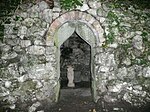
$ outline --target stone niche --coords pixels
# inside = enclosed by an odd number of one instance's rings
[[[90,64],[91,58],[91,49],[89,44],[87,43],[75,33],[73,33],[72,36],[63,43],[60,48],[61,53],[60,60],[60,75],[61,85],[62,87],[66,87],[68,81],[67,76],[67,65],[70,64],[73,66],[74,70],[74,79],[75,87],[90,87],[91,75],[91,62]]]

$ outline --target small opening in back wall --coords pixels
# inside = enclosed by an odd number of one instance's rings
[[[91,86],[91,49],[90,45],[75,33],[73,33],[72,36],[65,41],[61,46],[60,49],[61,53],[60,60],[60,78],[61,88],[68,88],[67,68],[68,65],[71,65],[73,68],[74,76],[74,80],[75,88],[90,88]]]

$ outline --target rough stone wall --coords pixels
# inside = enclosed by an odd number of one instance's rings
[[[114,102],[120,100],[124,100],[130,103],[135,106],[140,106],[141,104],[145,104],[150,101],[150,93],[149,89],[150,85],[149,86],[150,77],[149,72],[150,74],[150,58],[149,60],[150,53],[150,49],[149,45],[150,39],[149,24],[150,20],[148,10],[142,11],[136,7],[130,6],[127,8],[122,4],[117,4],[105,3],[100,5],[102,6],[97,10],[97,15],[101,18],[100,21],[104,18],[101,24],[105,31],[105,36],[106,40],[101,49],[98,49],[95,60],[96,65],[95,68],[98,80],[98,85],[97,85],[99,96],[103,96],[99,99],[103,99],[107,102]]]
[[[89,0],[88,2],[84,2],[83,7],[77,7],[81,12],[90,14],[91,16],[87,17],[83,14],[80,18],[86,18],[92,23],[93,22],[92,17],[96,18],[104,30],[104,32],[96,32],[102,34],[105,38],[99,45],[95,46],[94,67],[94,71],[96,75],[96,79],[97,100],[102,98],[107,102],[114,102],[120,100],[124,100],[136,106],[140,105],[145,104],[150,101],[150,39],[150,20],[150,16],[147,10],[141,10],[137,7],[129,6],[128,8],[124,6],[124,3],[119,5],[110,3],[106,3]],[[57,18],[61,15],[65,13],[67,14],[65,10],[61,10],[59,5],[56,1],[54,9],[49,9],[49,6],[43,1],[34,5],[32,4],[22,5],[23,8],[17,12],[17,14],[12,17],[11,23],[5,25],[5,35],[3,43],[0,44],[1,52],[2,52],[0,62],[0,85],[1,83],[0,92],[0,98],[2,106],[6,106],[12,109],[19,108],[23,109],[25,108],[31,112],[33,112],[38,107],[42,106],[42,101],[47,100],[50,102],[54,101],[55,95],[55,87],[58,82],[56,72],[57,74],[56,49],[54,43],[47,43],[46,37],[50,24]],[[63,21],[62,17],[59,22]],[[24,106],[19,104],[24,103]],[[97,23],[93,26],[96,27]]]
[[[0,88],[1,105],[5,107],[6,103],[11,109],[18,108],[22,109],[26,112],[28,110],[33,111],[32,107],[32,103],[38,101],[47,101],[52,102],[55,98],[53,89],[56,85],[55,77],[56,71],[55,50],[53,45],[46,45],[45,35],[49,27],[49,25],[52,21],[52,9],[49,9],[49,6],[43,1],[35,5],[31,4],[27,4],[22,6],[24,10],[19,10],[17,14],[12,17],[11,24],[5,24],[5,35],[3,43],[1,46],[2,53],[1,60],[1,73],[0,82],[2,86]],[[20,104],[25,102],[26,102],[25,106]],[[42,106],[42,105],[38,102],[38,106]],[[31,105],[31,109],[27,108]]]

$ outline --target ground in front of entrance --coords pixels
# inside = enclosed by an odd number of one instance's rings
[[[149,107],[143,108],[141,110],[136,108],[133,108],[129,103],[123,102],[119,103],[121,102],[115,104],[107,103],[107,106],[106,104],[104,109],[102,104],[95,104],[92,100],[91,92],[89,88],[62,88],[60,94],[60,98],[57,104],[53,105],[51,108],[45,110],[44,112],[148,112]]]
[[[58,103],[52,107],[49,111],[52,112],[96,112],[95,108],[95,104],[92,100],[91,93],[89,88],[73,88],[75,89],[69,88],[65,88],[67,89],[61,89],[60,94],[60,98]]]

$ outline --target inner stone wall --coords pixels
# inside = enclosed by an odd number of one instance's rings
[[[118,101],[125,101],[134,106],[139,106],[146,105],[150,100],[150,37],[150,26],[149,12],[146,10],[141,10],[137,7],[129,6],[126,8],[123,4],[118,7],[111,3],[107,3],[89,0],[84,2],[83,6],[71,11],[61,10],[58,2],[55,2],[53,9],[50,9],[47,3],[43,1],[36,4],[25,4],[22,6],[24,10],[18,10],[16,14],[11,18],[11,23],[5,25],[5,34],[3,42],[0,43],[1,56],[0,61],[0,104],[2,108],[18,109],[20,110],[32,112],[41,107],[45,108],[45,104],[51,104],[56,101],[57,101],[59,89],[59,80],[57,64],[58,65],[57,59],[58,57],[57,53],[58,47],[57,39],[54,36],[61,25],[70,20],[70,27],[74,21],[86,24],[81,26],[82,31],[88,32],[87,26],[92,29],[96,41],[92,41],[94,37],[90,34],[87,36],[86,34],[82,34],[83,37],[91,37],[92,51],[94,50],[93,63],[92,62],[93,67],[95,86],[91,86],[96,90],[96,101],[101,104],[108,103],[114,103]],[[79,32],[81,30],[75,29]]]

